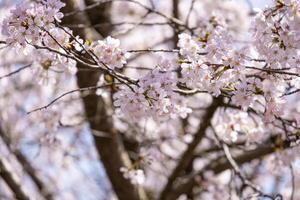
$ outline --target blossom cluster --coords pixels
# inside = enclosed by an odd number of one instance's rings
[[[129,56],[129,54],[120,48],[120,40],[113,38],[109,36],[103,40],[98,40],[97,42],[93,43],[86,48],[88,49],[94,53],[97,57],[98,61],[107,65],[112,69],[117,68],[122,68],[125,63],[126,65],[127,61],[126,60]]]
[[[51,30],[54,26],[55,21],[60,21],[63,15],[60,10],[65,4],[58,0],[45,0],[40,3],[31,4],[24,2],[11,11],[11,15],[3,21],[2,30],[3,35],[7,36],[6,42],[9,44],[16,44],[20,45],[24,47],[28,45],[28,43],[35,44],[39,44],[43,35],[45,35],[45,31]]]
[[[38,51],[34,51],[35,59],[32,64],[32,68],[33,74],[36,78],[38,82],[45,85],[50,84],[48,83],[53,84],[57,83],[59,79],[61,74],[68,75],[72,75],[76,73],[76,62],[73,60],[63,56],[59,56],[58,54],[51,52],[47,50],[36,50]]]
[[[270,67],[275,69],[288,68],[295,68],[299,66],[300,60],[299,61],[300,54],[299,50],[300,46],[300,41],[299,39],[300,35],[299,31],[300,27],[300,17],[299,10],[300,8],[299,1],[295,0],[288,0],[284,1],[279,1],[276,7],[260,14],[256,17],[253,23],[253,27],[254,45],[258,52],[261,57],[266,60],[266,62]]]
[[[197,87],[203,90],[209,91],[211,93],[216,96],[220,96],[222,88],[229,87],[231,82],[244,78],[243,65],[245,61],[245,56],[247,49],[235,50],[233,46],[233,42],[231,37],[227,32],[225,28],[217,27],[206,31],[205,34],[199,33],[198,38],[193,38],[189,35],[185,33],[182,33],[179,38],[178,46],[180,47],[180,52],[184,59],[181,65],[181,71],[182,77],[180,81],[190,87]]]
[[[157,68],[148,73],[148,74],[139,80],[138,85],[131,87],[133,88],[124,87],[114,95],[114,102],[115,106],[119,108],[125,116],[128,116],[135,119],[144,118],[150,116],[156,119],[160,119],[172,116],[180,115],[181,117],[185,117],[192,110],[186,107],[186,103],[183,97],[176,93],[176,80],[173,75],[171,71],[163,71]]]
[[[2,23],[2,32],[5,37],[6,35],[6,43],[8,44],[22,49],[24,53],[34,55],[33,58],[31,67],[35,76],[40,83],[56,83],[60,74],[64,72],[68,72],[75,73],[75,66],[76,62],[64,56],[48,50],[48,48],[59,52],[64,52],[63,49],[70,44],[71,38],[67,32],[55,26],[55,22],[58,22],[62,19],[63,15],[60,10],[65,4],[58,0],[46,0],[36,3],[30,3],[24,2],[18,5]],[[43,47],[47,48],[34,48],[34,46]]]
[[[256,119],[251,118],[247,112],[235,110],[225,110],[227,111],[223,111],[219,114],[215,123],[215,130],[217,134],[219,134],[220,137],[226,141],[235,142],[239,139],[243,138],[244,135],[248,143],[257,142],[263,141],[262,140],[265,135],[263,133],[267,130],[262,121],[260,121]]]
[[[84,53],[88,51],[94,54],[100,65],[106,65],[111,69],[123,67],[129,54],[120,48],[120,41],[111,37],[95,42],[86,42],[78,36],[74,37],[71,30],[65,27],[60,27],[55,24],[60,21],[64,15],[59,10],[66,5],[59,0],[45,0],[37,3],[28,3],[24,2],[18,5],[2,23],[2,32],[6,39],[6,43],[15,47],[21,48],[25,54],[31,54],[35,55],[35,60],[32,61],[32,69],[39,82],[44,83],[56,83],[61,76],[61,74],[65,72],[73,74],[76,72],[76,63],[74,59],[72,59],[65,55],[73,51],[78,51],[75,53]]]
[[[266,121],[272,121],[276,118],[284,114],[283,105],[286,103],[285,92],[290,89],[288,80],[286,81],[287,75],[278,73],[267,73],[264,68],[271,69],[288,70],[295,73],[299,72],[299,12],[299,1],[278,1],[276,6],[267,10],[256,17],[253,24],[253,43],[242,45],[237,45],[223,20],[217,17],[213,17],[206,22],[202,22],[206,25],[201,28],[195,36],[183,33],[179,36],[178,48],[180,48],[181,60],[181,72],[182,78],[179,80],[188,87],[193,88],[198,88],[207,91],[215,96],[224,95],[231,97],[231,102],[245,110],[259,103],[264,105],[264,117]],[[298,86],[298,78],[290,77],[290,81],[291,85]],[[259,54],[259,60],[253,59]]]

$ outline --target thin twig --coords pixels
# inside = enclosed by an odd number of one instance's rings
[[[188,26],[189,26],[189,21],[192,11],[194,7],[194,5],[196,1],[197,0],[192,0],[188,13],[187,17],[186,18],[185,24]]]
[[[216,137],[217,141],[222,149],[223,149],[225,156],[229,163],[233,169],[234,171],[242,181],[244,185],[246,185],[253,189],[256,192],[261,196],[268,198],[269,198],[272,200],[273,200],[273,197],[262,192],[259,188],[246,178],[246,177],[242,172],[235,160],[233,158],[230,152],[229,148],[227,144],[221,140],[215,131],[213,127],[212,126],[214,136]]]
[[[27,113],[27,114],[31,114],[31,113],[45,109],[46,109],[56,102],[57,101],[67,95],[75,92],[81,92],[86,91],[93,90],[106,87],[111,86],[113,85],[111,84],[105,84],[107,85],[95,86],[94,86],[82,88],[75,89],[64,93],[54,99],[46,105],[41,107],[39,107],[28,112]]]
[[[288,92],[287,92],[280,97],[291,95],[299,92],[300,92],[300,89],[295,89],[295,90]]]
[[[4,78],[9,77],[20,72],[25,69],[30,67],[32,64],[31,62],[30,64],[28,64],[14,71],[2,76],[0,76],[0,80]]]
[[[186,29],[190,30],[185,24],[178,19],[173,17],[170,17],[166,15],[165,14],[158,11],[153,8],[147,6],[138,1],[132,0],[128,0],[125,2],[133,3],[140,6],[141,7],[150,12],[158,15],[166,19],[173,24],[174,24],[185,27]],[[82,12],[92,9],[102,4],[106,3],[115,2],[119,1],[124,2],[124,0],[107,0],[105,1],[97,2],[88,6],[85,7],[85,8],[73,11],[65,14],[65,17],[71,16],[76,14]]]
[[[176,49],[169,49],[171,50],[167,49],[141,49],[139,50],[129,50],[126,52],[133,53],[137,53],[150,52],[148,53],[158,52],[173,53],[177,53],[180,51]]]
[[[296,73],[284,71],[274,69],[266,68],[259,68],[251,66],[246,66],[247,69],[253,69],[262,71],[272,73],[282,74],[286,75],[295,76],[299,77],[300,75]]]
[[[102,23],[88,25],[84,24],[69,24],[65,25],[66,27],[73,28],[96,28],[106,26],[114,26],[131,25],[148,26],[164,26],[172,24],[169,22],[139,22],[141,23],[133,22],[118,22],[114,23],[108,22],[104,22]]]

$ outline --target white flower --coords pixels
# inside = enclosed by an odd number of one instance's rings
[[[136,184],[140,185],[144,183],[145,181],[145,175],[143,170],[139,169],[129,169],[125,167],[121,167],[120,171],[124,174],[123,175],[126,179],[130,179],[130,180],[132,184]]]
[[[46,35],[44,31],[51,31],[55,27],[54,22],[56,20],[60,20],[64,15],[59,11],[65,4],[57,0],[47,0],[40,3],[33,3],[31,4],[24,2],[18,5],[17,5],[15,9],[11,11],[11,15],[4,19],[2,26],[2,33],[7,37],[6,40],[7,43],[15,45],[19,45],[23,47],[27,47],[28,43],[35,44],[41,44],[42,38]]]
[[[138,86],[133,87],[133,92],[130,88],[126,87],[123,88],[114,95],[115,100],[114,105],[120,109],[124,115],[128,116],[135,119],[151,117],[155,119],[162,119],[167,118],[174,117],[178,115],[184,117],[192,111],[186,107],[186,102],[183,97],[173,91],[176,89],[176,82],[171,72],[160,71],[157,69],[155,69],[139,80]]]
[[[104,63],[110,67],[111,69],[118,68],[122,68],[125,63],[126,65],[127,61],[126,60],[129,56],[129,54],[124,51],[120,48],[120,41],[109,36],[104,40],[98,40],[97,43],[92,44],[89,48],[98,57],[99,61]]]
[[[199,52],[200,49],[197,43],[193,40],[191,36],[185,33],[181,33],[178,37],[179,37],[178,46],[180,49],[180,53],[182,56],[186,56],[190,58],[195,58]]]
[[[34,77],[36,77],[39,83],[44,84],[48,84],[48,83],[52,84],[57,83],[58,79],[62,76],[61,75],[75,74],[76,70],[76,62],[68,58],[60,56],[57,54],[50,52],[47,50],[38,50],[34,52],[34,54],[36,56],[36,60],[33,62],[32,67]]]

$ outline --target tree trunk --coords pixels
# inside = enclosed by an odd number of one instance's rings
[[[88,95],[82,98],[87,118],[90,124],[91,131],[95,142],[95,146],[97,150],[114,190],[119,199],[124,200],[132,200],[147,199],[142,189],[131,184],[130,180],[126,179],[120,171],[120,167],[127,167],[131,165],[128,155],[123,146],[123,143],[113,125],[111,117],[107,115],[107,110],[111,107],[110,102],[108,106],[101,96],[96,95],[95,91],[91,91]],[[107,3],[96,7],[86,13],[82,12],[65,17],[63,23],[66,24],[84,24],[88,26],[97,22],[109,21],[109,10],[112,4]],[[79,88],[94,86],[96,85],[99,79],[100,73],[95,71],[79,70],[77,74],[77,82]],[[105,38],[111,30],[106,25],[103,30],[102,28],[96,30],[91,28],[81,29],[73,29],[74,35],[79,35],[83,38],[94,39],[100,38],[99,33]],[[79,7],[77,3],[73,0],[65,0],[66,6],[63,10],[64,14],[78,9]],[[87,68],[81,64],[77,64],[78,68],[82,69]],[[91,4],[94,1],[89,0],[85,3]],[[103,137],[96,133],[102,133]]]

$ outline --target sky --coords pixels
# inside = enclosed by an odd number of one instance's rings
[[[251,3],[256,7],[262,8],[266,6],[267,5],[271,5],[273,1],[274,0],[250,0]]]

